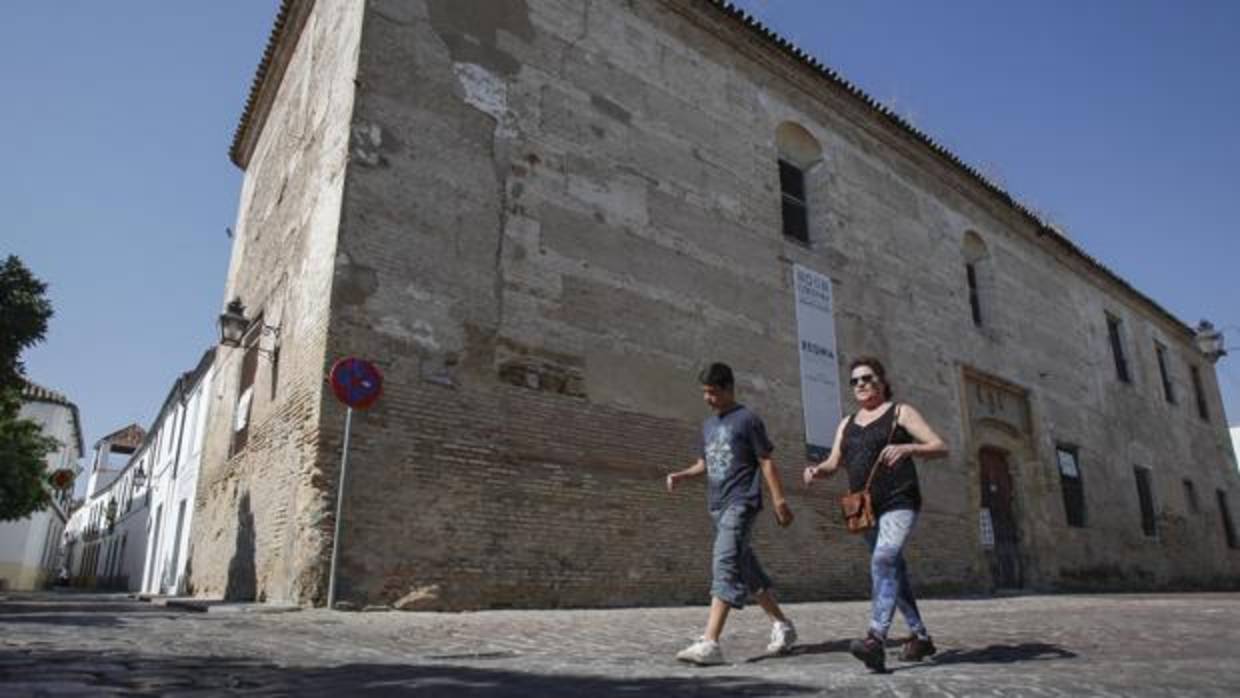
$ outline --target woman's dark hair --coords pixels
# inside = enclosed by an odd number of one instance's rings
[[[855,359],[850,363],[849,370],[850,375],[857,367],[864,366],[869,367],[883,384],[883,392],[885,400],[891,400],[893,397],[893,390],[886,376],[885,368],[879,359],[871,356],[862,356]]]
[[[706,385],[725,390],[732,390],[734,386],[734,378],[732,370],[726,363],[714,362],[704,369],[699,374],[699,381],[702,385]]]

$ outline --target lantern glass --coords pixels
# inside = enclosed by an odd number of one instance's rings
[[[224,313],[219,316],[220,340],[221,345],[234,347],[239,345],[248,323],[244,313],[245,309],[239,298],[229,303]]]

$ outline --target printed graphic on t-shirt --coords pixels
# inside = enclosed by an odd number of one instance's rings
[[[717,482],[722,480],[726,475],[732,462],[733,456],[731,444],[731,432],[727,426],[719,426],[712,434],[710,442],[706,445],[705,454],[709,480]]]

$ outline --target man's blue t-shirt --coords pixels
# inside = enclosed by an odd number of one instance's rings
[[[768,457],[773,450],[762,419],[742,405],[737,404],[726,412],[706,419],[702,427],[701,455],[706,464],[708,479],[708,507],[713,511],[738,502],[760,509],[762,505],[760,459]]]

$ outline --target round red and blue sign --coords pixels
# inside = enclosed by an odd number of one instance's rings
[[[333,392],[342,403],[352,408],[362,410],[369,408],[378,400],[382,392],[382,375],[374,364],[368,361],[353,357],[338,359],[331,368],[330,379]]]
[[[61,469],[54,471],[49,477],[49,483],[54,490],[67,490],[74,484],[75,478],[75,474],[71,469]]]

